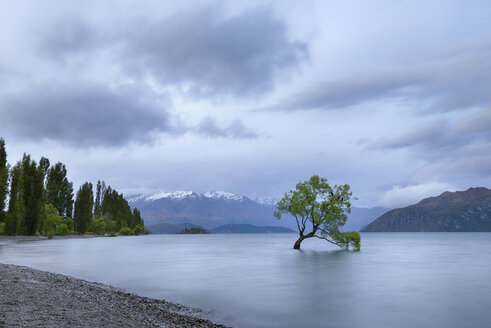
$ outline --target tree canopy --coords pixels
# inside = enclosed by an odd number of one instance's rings
[[[86,232],[90,224],[90,221],[93,215],[92,209],[94,204],[93,187],[91,183],[87,182],[81,186],[77,193],[76,197],[74,215],[74,222],[76,230],[77,231],[82,234]]]
[[[68,180],[66,167],[62,162],[58,162],[47,171],[46,185],[47,199],[47,203],[53,205],[58,211],[61,216],[68,217],[72,217],[73,207],[73,184]]]
[[[328,184],[327,179],[314,175],[308,180],[297,184],[295,189],[285,193],[285,195],[277,204],[277,210],[274,214],[277,219],[281,219],[282,214],[291,214],[296,220],[297,226],[299,233],[299,238],[294,245],[294,249],[300,249],[301,242],[306,239],[314,237],[325,240],[333,244],[343,248],[348,249],[350,246],[356,250],[360,250],[360,236],[358,232],[342,232],[338,229],[346,223],[347,217],[351,210],[351,201],[352,193],[348,184],[339,186],[335,185],[332,187]]]

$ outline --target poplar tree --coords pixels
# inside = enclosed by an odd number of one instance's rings
[[[61,216],[72,218],[73,206],[73,184],[67,179],[67,171],[65,165],[60,162],[58,162],[49,169],[47,173],[46,185],[47,199],[47,203],[53,205],[58,211]]]
[[[32,235],[39,231],[44,207],[44,168],[31,159],[30,155],[24,154],[22,161],[18,162],[12,170],[11,177],[11,181],[9,209],[7,217],[6,230],[7,234],[15,234]]]
[[[7,155],[5,147],[5,140],[2,138],[0,138],[0,222],[5,221],[6,215],[5,209],[8,192],[9,173],[9,169],[7,161]]]
[[[19,161],[12,169],[10,172],[10,190],[8,212],[6,218],[5,234],[10,235],[16,235],[20,233],[21,229],[24,225],[25,217],[25,211],[23,194],[22,187],[22,182],[21,165]]]
[[[94,207],[94,217],[100,217],[103,215],[102,206],[103,201],[106,190],[105,182],[103,181],[98,180],[96,190],[96,195]]]
[[[91,183],[87,182],[79,188],[77,193],[75,202],[74,219],[74,223],[76,231],[82,234],[86,232],[90,224],[90,221],[93,215],[92,211],[93,209],[94,202],[93,187]]]
[[[41,157],[39,164],[39,167],[46,178],[46,176],[50,167],[50,163],[49,159],[45,158],[46,157]]]
[[[44,168],[31,159],[30,155],[24,154],[21,164],[22,170],[22,192],[24,203],[25,213],[26,215],[22,234],[27,235],[32,235],[39,231],[42,216],[41,215],[44,210],[44,204],[43,200],[44,192]]]
[[[138,225],[144,225],[142,220],[140,211],[136,209],[132,211],[126,199],[124,199],[123,194],[120,194],[109,186],[104,194],[102,205],[102,213],[110,219],[115,220],[117,225],[118,229],[125,227],[133,229]]]
[[[139,225],[144,226],[144,222],[142,218],[141,217],[141,212],[136,208],[134,208],[133,211],[133,216],[132,214],[133,220],[133,224],[134,226]]]

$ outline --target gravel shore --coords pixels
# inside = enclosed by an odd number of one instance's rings
[[[151,299],[124,292],[114,287],[61,275],[37,270],[27,267],[12,265],[0,264],[0,327],[226,327],[199,317],[201,310],[159,300]]]
[[[0,235],[0,245],[11,242],[34,241],[44,240],[48,240],[48,237],[44,236],[10,236]],[[88,234],[78,235],[77,233],[76,235],[56,236],[52,236],[52,239],[71,239],[78,238],[76,239],[85,238],[104,238],[104,236]]]

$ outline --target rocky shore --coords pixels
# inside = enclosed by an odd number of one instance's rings
[[[124,292],[116,288],[98,283],[90,282],[54,273],[45,272],[22,266],[0,264],[0,327],[225,327],[200,317],[201,310],[159,300],[151,299]]]

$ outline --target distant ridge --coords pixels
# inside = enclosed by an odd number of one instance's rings
[[[248,224],[227,224],[218,227],[214,229],[208,231],[212,233],[291,233],[295,231],[285,227],[269,226],[256,226]],[[147,226],[152,234],[175,234],[183,230],[195,228],[204,229],[203,227],[196,225],[188,223],[175,224],[163,223]]]
[[[205,193],[199,193],[191,191],[160,192],[148,195],[140,194],[136,195],[132,195],[127,198],[128,202],[138,202],[143,201],[149,202],[161,199],[181,200],[188,198],[201,199],[199,198],[219,199],[226,200],[239,201],[243,200],[246,196],[241,196],[231,193],[219,190],[212,190]]]
[[[228,225],[223,225],[216,228],[212,230],[212,233],[290,233],[294,232],[293,230],[285,227],[265,226],[256,226],[248,224],[226,224]]]
[[[449,192],[445,192],[438,196],[424,199],[418,203],[404,208],[396,209],[390,211],[384,214],[365,227],[362,231],[367,232],[417,232],[421,231],[430,232],[480,232],[491,231],[491,190],[484,187],[479,187],[475,188],[470,188],[465,191]]]
[[[251,224],[257,226],[279,226],[294,227],[295,224],[292,218],[280,221],[276,220],[273,214],[275,209],[267,201],[252,200],[248,197],[218,190],[213,190],[205,193],[201,193],[190,191],[162,192],[149,195],[134,195],[126,197],[129,203],[132,207],[137,207],[141,212],[145,223],[149,226],[153,226],[161,223],[174,224],[180,224],[189,223],[210,230],[222,225],[229,224]]]

